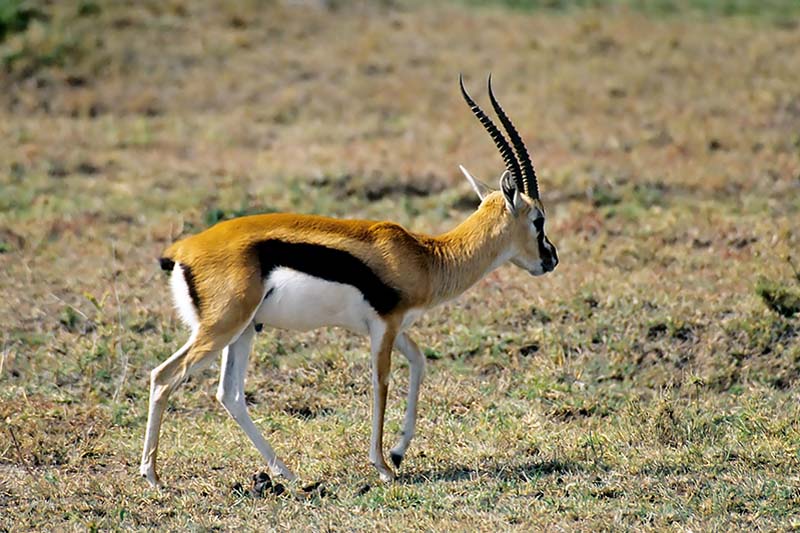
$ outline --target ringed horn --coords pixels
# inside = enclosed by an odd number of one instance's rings
[[[505,137],[493,122],[467,92],[463,83],[463,77],[459,74],[459,81],[462,95],[472,111],[490,135],[501,154],[506,165],[506,168],[520,189],[531,198],[540,199],[537,179],[530,156],[524,142],[508,116],[504,111],[493,93],[490,73],[487,84],[489,96],[493,107],[507,133],[514,147],[513,152]]]

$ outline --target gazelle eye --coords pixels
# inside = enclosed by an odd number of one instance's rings
[[[543,231],[544,221],[545,221],[544,217],[536,217],[532,222],[534,227],[538,233],[542,233]]]

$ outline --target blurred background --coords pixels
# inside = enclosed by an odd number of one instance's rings
[[[279,509],[293,527],[317,528],[327,521],[356,529],[378,523],[438,528],[483,524],[488,528],[662,528],[787,527],[798,524],[800,447],[796,390],[800,371],[800,5],[795,0],[416,0],[74,1],[0,0],[0,421],[9,443],[0,446],[0,500],[8,529],[42,527],[54,509],[65,525],[238,528]],[[503,160],[458,93],[458,75],[487,110],[486,75],[492,72],[494,90],[531,150],[547,212],[548,235],[559,248],[561,263],[554,273],[536,280],[510,266],[500,269],[459,300],[421,319],[415,329],[431,365],[405,483],[354,495],[352,487],[367,479],[368,363],[363,340],[335,330],[308,333],[266,332],[258,339],[247,388],[252,410],[297,471],[330,480],[339,501],[323,503],[316,519],[305,515],[301,503],[283,500],[256,508],[225,492],[231,478],[246,480],[260,459],[214,401],[215,372],[196,377],[180,392],[165,425],[164,474],[185,484],[181,493],[146,501],[135,474],[145,417],[148,372],[177,348],[187,335],[173,313],[156,257],[171,241],[224,219],[254,213],[290,211],[351,218],[391,219],[416,232],[439,233],[456,225],[478,205],[457,164],[495,185]],[[397,358],[390,416],[398,427],[408,373]]]

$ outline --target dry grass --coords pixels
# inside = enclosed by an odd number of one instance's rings
[[[454,5],[318,8],[311,3],[174,1],[106,4],[79,15],[71,2],[44,5],[51,17],[0,43],[2,58],[14,56],[0,82],[0,365],[0,530],[60,529],[495,530],[783,530],[800,527],[800,407],[800,319],[768,310],[755,288],[761,279],[796,292],[795,274],[785,258],[800,246],[800,34],[792,22],[647,15],[631,11],[512,11]],[[253,417],[305,482],[324,481],[328,495],[251,498],[231,491],[261,467],[258,455],[214,400],[215,372],[205,372],[177,393],[164,425],[161,467],[169,491],[152,492],[136,474],[146,412],[148,371],[177,347],[186,335],[173,314],[155,258],[170,240],[226,216],[268,210],[315,212],[341,216],[390,218],[419,231],[437,232],[455,225],[474,204],[456,164],[494,180],[502,163],[457,94],[457,73],[464,72],[473,91],[484,100],[483,75],[492,70],[498,93],[533,149],[549,215],[548,228],[563,260],[556,273],[536,280],[510,267],[499,270],[459,300],[421,319],[413,333],[427,348],[430,374],[423,389],[419,431],[397,483],[382,487],[367,461],[369,384],[365,342],[342,331],[264,332],[258,339],[247,386]],[[407,376],[398,357],[391,395],[389,434],[398,431]]]

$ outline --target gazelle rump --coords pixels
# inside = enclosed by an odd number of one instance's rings
[[[511,140],[511,144],[461,86],[463,96],[495,142],[507,166],[496,192],[461,169],[482,201],[478,209],[455,228],[436,237],[409,231],[397,224],[384,221],[346,220],[298,214],[273,214],[250,216],[222,222],[207,230],[174,243],[162,254],[161,267],[171,273],[172,293],[181,318],[192,328],[186,344],[152,371],[147,427],[140,472],[152,484],[157,486],[156,459],[161,421],[170,394],[192,373],[222,353],[221,376],[216,396],[257,448],[273,473],[292,479],[294,475],[278,457],[251,420],[245,403],[244,381],[254,334],[263,326],[299,330],[337,325],[370,337],[373,396],[373,418],[369,457],[384,482],[395,477],[383,454],[383,429],[392,349],[396,349],[409,360],[410,376],[406,410],[401,436],[389,455],[398,468],[415,433],[418,397],[424,373],[424,356],[405,331],[423,311],[456,297],[500,265],[509,261],[537,276],[553,270],[558,262],[556,250],[544,233],[544,209],[539,198],[536,177],[525,145],[492,93],[490,77],[488,86],[491,102]]]

